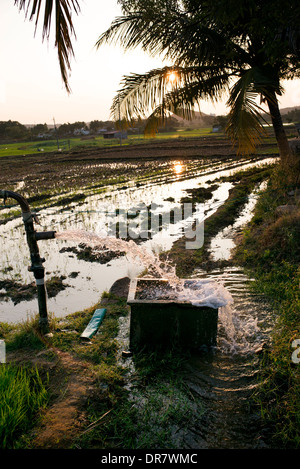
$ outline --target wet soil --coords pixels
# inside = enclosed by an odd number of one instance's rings
[[[117,251],[114,252],[109,250],[105,251],[96,251],[91,247],[85,245],[81,243],[76,247],[65,247],[59,250],[60,253],[69,252],[76,254],[77,258],[84,261],[89,262],[97,262],[101,264],[106,264],[111,261],[111,260],[125,255],[125,252]]]
[[[60,200],[56,200],[55,204],[68,204],[85,198],[82,188],[87,187],[100,190],[105,186],[112,183],[126,181],[139,177],[152,170],[163,171],[166,165],[173,160],[183,160],[192,159],[207,160],[211,159],[219,161],[231,158],[236,158],[236,150],[227,138],[208,137],[184,139],[180,138],[172,140],[160,141],[135,145],[93,149],[77,152],[58,152],[18,156],[0,157],[0,189],[12,190],[21,182],[23,186],[21,192],[25,193],[31,203],[46,201],[49,197],[50,193],[60,195]],[[261,146],[261,150],[268,150],[275,147],[271,144],[266,143]],[[80,193],[72,196],[65,194],[71,190],[80,190]]]

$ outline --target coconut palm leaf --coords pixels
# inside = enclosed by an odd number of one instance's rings
[[[164,71],[152,71],[144,75],[134,75],[124,78],[123,87],[117,95],[112,107],[113,112],[118,108],[128,119],[132,113],[144,115],[149,111],[149,126],[163,119],[167,110],[180,109],[185,113],[191,113],[194,105],[205,96],[216,100],[229,85],[231,79],[235,77],[236,83],[231,89],[228,103],[231,109],[227,131],[234,142],[239,141],[239,152],[252,152],[264,133],[261,116],[263,110],[256,101],[259,96],[266,101],[271,114],[273,127],[282,159],[286,158],[290,153],[280,114],[277,96],[280,91],[279,80],[298,76],[299,70],[299,17],[300,9],[296,0],[291,0],[286,6],[285,15],[282,15],[282,6],[280,0],[252,0],[237,3],[232,0],[220,0],[213,2],[204,0],[117,0],[122,6],[124,16],[117,17],[108,30],[99,37],[97,47],[105,43],[117,43],[126,49],[141,48],[154,56],[158,55],[179,70],[179,78],[175,88],[169,91],[163,75]],[[212,73],[206,71],[210,66]],[[191,71],[197,68],[198,72]]]
[[[70,58],[74,56],[74,52],[71,38],[72,34],[76,38],[75,32],[72,19],[72,12],[79,13],[80,9],[78,0],[45,0],[45,2],[42,0],[15,0],[15,4],[20,10],[24,10],[26,18],[28,17],[31,22],[35,18],[35,34],[42,15],[41,9],[44,2],[44,8],[42,24],[42,39],[45,39],[49,40],[51,25],[51,21],[54,15],[55,21],[55,46],[57,49],[60,68],[62,78],[67,91],[70,92],[70,89],[68,79],[68,73],[71,69]],[[55,3],[55,13],[53,13],[53,7]]]
[[[244,63],[248,56],[244,48],[239,44],[234,42],[229,38],[220,33],[209,20],[201,17],[199,12],[197,17],[190,17],[174,7],[164,11],[154,1],[150,16],[146,9],[115,18],[111,25],[98,39],[96,43],[97,48],[104,44],[113,44],[117,43],[126,50],[140,47],[152,56],[160,55],[164,60],[173,62],[180,66],[189,65],[223,65],[229,63],[233,69],[239,64]]]
[[[273,100],[275,95],[270,91],[273,90],[280,94],[282,89],[274,79],[266,74],[258,67],[253,67],[245,72],[232,87],[230,92],[230,96],[227,103],[230,108],[226,130],[233,143],[238,142],[238,154],[248,154],[254,152],[256,147],[267,133],[262,123],[267,123],[263,116],[266,111],[256,102],[259,97],[262,103],[266,98]]]
[[[217,101],[228,88],[231,74],[225,71],[221,72],[218,68],[204,67],[171,67],[167,66],[162,68],[152,70],[145,74],[132,74],[123,78],[123,87],[118,93],[114,99],[111,109],[113,117],[116,121],[119,118],[125,119],[129,124],[133,119],[143,119],[147,118],[146,133],[153,134],[158,125],[162,124],[170,112],[181,116],[186,119],[193,119],[196,105],[200,110],[200,100],[209,98],[213,101]],[[170,83],[170,73],[174,73],[176,77],[175,83]]]

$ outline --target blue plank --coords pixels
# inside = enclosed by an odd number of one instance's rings
[[[89,323],[83,332],[80,337],[83,338],[91,338],[96,332],[102,322],[104,318],[106,313],[106,309],[96,309]]]

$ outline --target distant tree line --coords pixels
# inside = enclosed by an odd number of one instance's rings
[[[300,123],[300,108],[295,109],[291,110],[284,115],[283,118],[284,121],[290,123]]]
[[[22,124],[16,121],[8,120],[10,121],[0,121],[0,142],[27,141],[39,139],[50,139],[58,137],[61,138],[70,138],[79,135],[83,135],[86,133],[94,135],[98,133],[102,130],[114,130],[115,126],[114,122],[110,121],[100,121],[96,120],[92,121],[88,124],[84,122],[66,123],[60,125],[52,126],[45,124],[28,125],[28,126]]]
[[[77,121],[73,123],[66,123],[49,126],[46,123],[29,126],[24,125],[16,121],[8,120],[10,121],[0,121],[0,141],[9,143],[15,141],[27,141],[39,139],[66,138],[72,138],[78,136],[90,135],[93,136],[100,135],[108,131],[112,131],[121,129],[125,129],[125,125],[123,121],[117,122],[110,121],[94,120],[88,123],[81,121]],[[142,120],[137,120],[132,122],[130,128],[126,123],[126,131],[129,133],[144,133],[145,122]],[[170,117],[167,121],[165,126],[160,129],[161,132],[174,130],[181,124],[175,119]]]
[[[109,120],[105,121],[99,120],[94,120],[88,123],[81,121],[77,121],[73,123],[67,123],[49,126],[46,123],[29,126],[25,126],[17,121],[0,121],[0,142],[27,141],[40,139],[69,138],[87,135],[95,136],[100,135],[106,132],[122,129],[126,129],[129,134],[143,134],[147,120],[138,119],[132,121],[130,127],[123,120],[116,122]],[[195,121],[195,125],[202,126],[218,125],[225,130],[228,120],[228,116],[223,115],[214,117],[203,115],[202,121]],[[159,127],[158,133],[174,131],[185,124],[170,116],[166,121],[164,126]],[[300,108],[295,108],[282,115],[283,122],[290,123],[300,123]],[[192,126],[190,121],[187,126]]]

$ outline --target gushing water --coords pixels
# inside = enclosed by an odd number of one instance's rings
[[[58,239],[73,241],[92,247],[95,252],[106,250],[125,253],[130,262],[140,263],[146,271],[147,278],[158,278],[167,280],[173,294],[174,301],[181,302],[188,302],[199,307],[206,306],[219,309],[219,347],[222,352],[231,355],[252,353],[260,346],[259,335],[258,319],[251,315],[242,317],[239,311],[235,310],[234,300],[231,292],[232,284],[228,287],[224,285],[223,278],[210,277],[205,274],[205,278],[201,278],[201,274],[191,282],[187,282],[176,275],[174,266],[169,261],[161,261],[159,257],[143,245],[139,246],[134,241],[111,237],[102,237],[95,233],[82,230],[70,230],[55,234]],[[161,291],[157,290],[151,295],[156,299],[160,299]],[[232,276],[229,272],[225,278],[232,280]],[[236,286],[235,281],[233,291]]]
[[[201,279],[191,282],[187,282],[176,275],[175,268],[168,260],[161,261],[158,256],[143,246],[138,246],[134,241],[111,237],[101,237],[95,233],[82,230],[69,230],[54,235],[59,239],[76,241],[92,247],[96,252],[106,250],[117,252],[124,252],[131,262],[135,262],[139,261],[147,271],[147,277],[160,278],[167,280],[172,290],[174,297],[174,301],[183,302],[188,302],[196,306],[209,306],[213,308],[217,308],[228,305],[233,301],[230,293],[224,288],[222,284],[211,279]]]
[[[56,233],[55,237],[58,239],[75,241],[91,247],[96,251],[100,251],[107,250],[115,252],[124,252],[129,259],[135,261],[139,260],[143,265],[149,269],[149,274],[157,277],[170,276],[170,278],[175,278],[175,268],[172,268],[169,264],[168,268],[163,269],[157,256],[153,253],[145,248],[139,246],[132,240],[127,241],[121,238],[109,237],[101,237],[95,233],[82,230],[67,230],[67,231]]]

